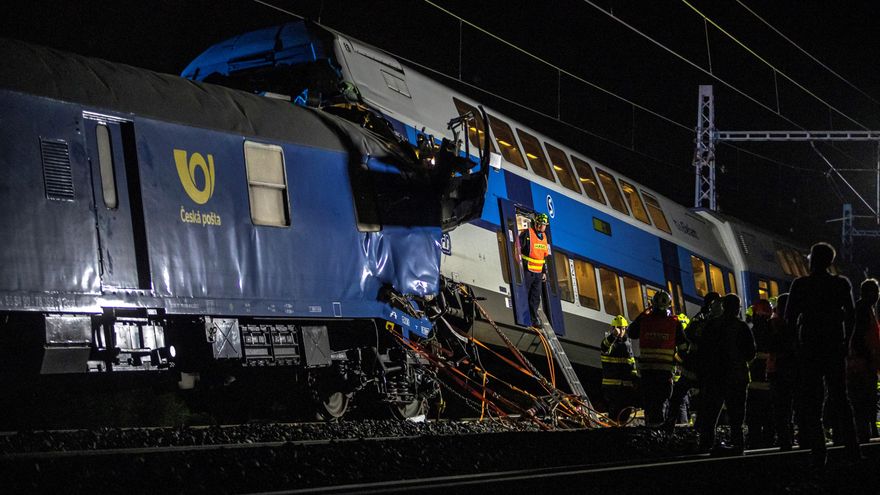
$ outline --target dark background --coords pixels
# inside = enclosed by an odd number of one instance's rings
[[[698,15],[683,0],[572,0],[534,1],[414,0],[374,1],[343,0],[255,0],[57,1],[38,0],[5,7],[0,19],[0,35],[177,75],[192,59],[213,44],[246,31],[297,20],[270,5],[303,16],[446,75],[436,77],[447,84],[688,206],[694,204],[693,148],[698,84],[715,85],[716,123],[719,130],[851,130],[880,129],[880,74],[875,65],[880,46],[875,25],[880,16],[880,3],[777,0],[687,0],[691,4],[779,71],[775,71]],[[822,239],[840,245],[840,224],[826,221],[841,217],[842,202],[853,203],[858,216],[871,213],[806,143],[720,143],[717,154],[719,210],[807,244]],[[834,166],[841,169],[877,169],[877,146],[864,141],[817,145]],[[855,260],[875,275],[880,269],[878,240],[855,238]],[[842,172],[851,185],[876,208],[876,172]],[[460,21],[440,7],[544,59],[568,74],[542,63]],[[742,7],[746,5],[803,49],[847,80],[839,79]],[[714,75],[716,79],[624,26],[624,22]],[[875,219],[858,219],[857,228],[880,229]],[[719,79],[739,89],[756,102],[731,89]]]

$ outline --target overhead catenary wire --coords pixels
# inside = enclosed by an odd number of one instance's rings
[[[784,120],[802,130],[805,130],[805,128],[786,116],[763,103],[732,84],[709,71],[672,49],[620,18],[614,15],[614,13],[599,6],[591,0],[580,0],[594,8],[665,51],[699,71],[711,77],[723,85],[751,101],[760,107],[778,116]],[[837,173],[838,176],[864,203],[864,199],[841,174]],[[831,169],[836,171],[833,165],[827,160],[824,161]]]
[[[880,105],[879,101],[831,68],[787,36],[740,0],[735,0],[740,6],[764,24],[774,32],[824,69],[845,83],[853,89],[875,104]]]
[[[413,66],[444,78],[452,80],[458,83],[538,116],[542,117],[571,129],[672,169],[692,171],[692,166],[688,164],[675,164],[639,150],[630,145],[624,144],[586,129],[561,118],[536,109],[482,87],[476,85],[463,80],[460,74],[456,77],[394,53],[388,52],[403,61]],[[583,83],[660,119],[681,130],[686,131],[691,134],[695,132],[693,128],[641,105],[572,73],[521,48],[516,45],[461,17],[429,0],[423,0],[427,3],[459,21],[460,24],[465,24],[484,33],[493,38],[557,70],[559,78],[563,73]],[[746,152],[749,154],[780,166],[803,171],[814,171],[796,166],[753,152]],[[299,19],[305,19],[305,17],[262,0],[252,0],[257,3]],[[737,149],[741,149],[734,145],[728,145]]]
[[[690,8],[706,22],[710,23],[714,27],[741,47],[747,52],[788,81],[824,105],[830,110],[845,118],[863,129],[868,130],[868,127],[845,113],[810,90],[770,62],[763,57],[735,36],[730,33],[709,17],[693,5],[687,0],[680,1]]]

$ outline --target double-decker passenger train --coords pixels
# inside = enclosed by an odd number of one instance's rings
[[[210,47],[184,70],[180,78],[8,41],[0,43],[0,150],[0,232],[5,241],[0,251],[0,335],[6,368],[35,366],[44,373],[157,369],[174,362],[181,371],[197,371],[219,363],[292,366],[318,387],[327,413],[341,415],[352,392],[370,388],[406,416],[419,412],[436,387],[429,370],[398,349],[383,329],[389,322],[415,339],[432,333],[431,311],[445,279],[466,285],[508,336],[519,337],[530,323],[517,236],[537,211],[549,214],[552,256],[543,307],[571,362],[591,368],[599,367],[598,345],[615,314],[635,319],[655,291],[669,290],[676,312],[694,313],[707,291],[739,293],[746,301],[779,294],[794,276],[806,273],[805,259],[796,244],[728,216],[689,209],[573,149],[465,96],[372,47],[322,27],[301,21],[244,34]],[[493,343],[501,342],[485,318],[462,316],[477,338]],[[526,350],[529,339],[511,339]]]
[[[614,171],[614,164],[599,164],[583,153],[489,108],[489,134],[483,133],[479,117],[466,136],[475,150],[485,146],[501,158],[489,172],[487,193],[481,216],[443,237],[441,271],[446,278],[469,285],[496,322],[514,335],[530,324],[517,235],[537,211],[549,214],[552,257],[544,309],[572,362],[599,368],[598,346],[612,318],[619,314],[632,319],[642,312],[654,292],[663,289],[671,294],[675,312],[695,313],[707,292],[738,293],[747,307],[755,298],[769,298],[783,292],[794,277],[808,273],[803,249],[789,240],[717,212],[691,209],[669,200],[664,195]],[[339,33],[307,23],[293,23],[241,35],[213,46],[192,62],[181,74],[189,79],[209,81],[253,91],[283,93],[305,104],[319,105],[327,80],[354,83],[364,103],[380,111],[399,133],[414,143],[419,133],[450,137],[444,130],[448,114],[478,115],[479,101],[455,91],[384,52]],[[487,341],[501,343],[482,318],[478,318],[473,331]]]

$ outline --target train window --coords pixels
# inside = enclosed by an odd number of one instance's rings
[[[655,226],[661,230],[671,234],[672,232],[664,213],[659,203],[656,198],[642,190],[642,195],[645,201],[648,211]]]
[[[555,251],[553,255],[560,292],[560,299],[573,303],[574,301],[574,294],[572,288],[572,280],[569,265],[569,258],[565,255],[557,251]]]
[[[99,123],[96,127],[96,134],[98,157],[102,186],[103,200],[106,208],[115,209],[118,207],[118,202],[110,137],[108,126]]]
[[[578,292],[578,299],[580,306],[590,308],[596,310],[600,309],[595,271],[593,265],[585,261],[574,259],[576,280]]]
[[[503,281],[508,285],[510,282],[510,272],[508,264],[508,254],[506,238],[503,231],[497,231],[497,239],[501,263]]]
[[[606,222],[595,217],[593,217],[593,228],[597,231],[610,236],[612,235],[612,231],[610,223]]]
[[[803,275],[809,275],[809,264],[807,261],[806,257],[799,252],[794,252],[793,254],[797,264],[800,268]]]
[[[620,184],[625,198],[635,218],[649,225],[651,224],[647,213],[636,188],[632,185],[621,179]]]
[[[711,282],[712,290],[720,294],[721,295],[725,294],[724,279],[721,269],[710,263],[708,264],[709,270],[709,277]]]
[[[778,285],[776,281],[770,280],[769,283],[769,293],[770,297],[777,297],[779,293],[779,290]]]
[[[644,309],[644,299],[642,293],[642,286],[637,280],[624,276],[623,279],[623,285],[627,312],[630,319],[631,320],[635,319]]]
[[[628,215],[629,213],[625,204],[621,193],[614,177],[608,173],[600,169],[596,168],[602,187],[612,207],[621,212]]]
[[[801,259],[799,254],[789,249],[784,249],[783,254],[786,258],[790,267],[791,271],[790,275],[799,276],[805,276],[809,274],[805,267],[798,263],[798,260]]]
[[[584,189],[588,197],[602,204],[607,204],[600,190],[596,179],[591,167],[584,161],[572,155],[571,157],[580,182]]]
[[[645,286],[645,297],[642,303],[646,306],[650,305],[650,301],[652,300],[654,295],[660,290],[649,286]]]
[[[775,251],[776,258],[783,271],[787,275],[797,275],[796,269],[791,267],[788,255],[783,247]]]
[[[758,280],[758,299],[769,299],[770,296],[769,291],[769,283],[765,280]]]
[[[490,115],[490,126],[503,157],[509,162],[521,168],[525,169],[526,167],[521,154],[516,140],[510,126],[506,123],[495,117]]]
[[[517,128],[517,133],[523,145],[523,148],[533,171],[538,175],[548,180],[555,182],[555,178],[538,140],[531,135]]]
[[[737,288],[736,279],[734,273],[730,272],[728,272],[728,286],[729,284],[728,290],[729,288],[728,293],[736,294],[738,293]]]
[[[622,314],[623,309],[622,306],[621,295],[618,276],[615,272],[604,268],[599,268],[599,274],[605,312],[614,316]]]
[[[574,177],[570,164],[564,152],[545,142],[545,146],[547,150],[553,169],[555,170],[561,184],[565,187],[579,194],[581,192]]]
[[[698,257],[691,255],[691,261],[694,281],[697,293],[700,297],[704,297],[708,292],[708,285],[704,261]]]
[[[468,125],[468,134],[471,145],[480,149],[483,148],[485,138],[484,133],[484,122],[481,113],[471,106],[453,97],[453,101],[460,116],[463,116],[470,113],[474,116],[474,122]],[[490,145],[491,151],[494,151],[495,149],[490,140]]]
[[[287,186],[282,149],[278,146],[245,141],[244,147],[250,202],[251,217],[254,225],[281,226],[286,226],[290,225],[288,206]]]

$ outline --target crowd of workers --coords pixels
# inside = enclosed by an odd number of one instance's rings
[[[647,426],[669,428],[695,420],[702,451],[720,455],[741,455],[746,447],[793,449],[796,424],[798,446],[810,449],[814,466],[826,465],[826,429],[835,444],[844,445],[848,458],[861,459],[859,444],[877,436],[878,371],[880,367],[880,326],[875,312],[880,293],[877,279],[869,278],[860,283],[860,297],[854,306],[850,280],[830,272],[836,253],[832,245],[822,242],[811,246],[809,274],[795,279],[788,292],[772,300],[760,299],[747,309],[745,322],[739,296],[708,292],[697,315],[673,314],[671,296],[663,290],[653,294],[649,307],[630,324],[621,314],[613,318],[610,330],[601,343],[602,385],[610,418],[623,424],[640,403]],[[546,235],[548,215],[537,214],[531,227],[522,231],[518,239],[528,292],[531,323],[536,329],[543,326],[538,310],[551,245]],[[724,412],[729,429],[729,442],[715,442],[716,428]],[[634,356],[631,340],[639,340],[639,358]]]
[[[745,448],[777,447],[788,451],[795,443],[795,424],[799,447],[811,449],[811,461],[819,467],[826,463],[826,430],[835,444],[845,446],[848,458],[860,459],[859,444],[877,436],[877,373],[880,368],[880,331],[875,310],[880,294],[877,279],[868,279],[860,284],[860,297],[854,306],[849,279],[828,272],[836,255],[833,247],[824,242],[811,246],[809,275],[795,279],[788,292],[772,300],[760,299],[747,310],[743,321],[740,297],[708,292],[698,313],[691,317],[672,314],[670,295],[662,290],[653,295],[650,306],[629,325],[623,316],[615,317],[601,345],[602,385],[610,418],[625,423],[638,405],[642,406],[647,426],[670,428],[693,421],[699,434],[701,451],[719,455],[741,455]],[[716,427],[724,414],[730,431],[729,442],[715,442]],[[631,340],[639,340],[639,357],[635,360]]]

